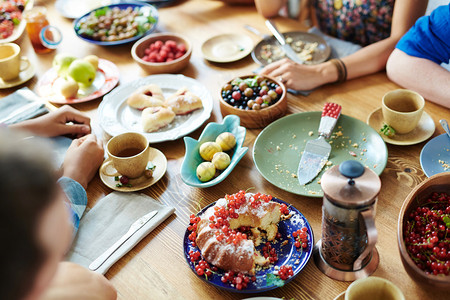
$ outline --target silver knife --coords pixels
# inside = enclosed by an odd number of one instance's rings
[[[89,265],[89,269],[93,271],[97,270],[103,263],[133,235],[149,221],[159,212],[156,210],[147,214],[140,218],[131,225],[127,233],[124,235],[108,249],[101,255],[96,259]]]
[[[341,112],[341,106],[335,103],[326,103],[322,112],[319,128],[319,136],[317,139],[308,141],[303,152],[298,168],[298,173],[297,175],[300,185],[305,185],[314,179],[322,169],[328,160],[331,150],[331,146],[325,139],[329,138],[336,124]]]
[[[300,64],[304,64],[306,62],[298,56],[296,52],[292,49],[290,45],[286,43],[286,41],[284,37],[277,29],[274,23],[270,20],[266,20],[265,23],[266,25],[281,45],[287,57],[295,62]]]

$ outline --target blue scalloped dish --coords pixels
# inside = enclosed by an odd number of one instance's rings
[[[257,271],[255,276],[257,280],[254,282],[250,281],[246,289],[238,290],[229,283],[224,283],[220,280],[226,271],[220,269],[207,279],[203,276],[199,276],[203,280],[215,286],[232,292],[247,293],[258,293],[275,289],[284,285],[295,278],[307,264],[311,256],[314,243],[314,236],[310,225],[307,220],[296,208],[285,202],[276,198],[272,198],[272,201],[287,205],[292,216],[288,219],[279,222],[278,227],[278,231],[281,235],[281,241],[288,240],[287,244],[283,245],[279,242],[270,244],[276,251],[279,260],[268,268]],[[294,275],[282,282],[278,277],[278,281],[267,280],[267,276],[283,265],[291,265]],[[294,239],[291,234],[303,227],[307,227],[308,245],[304,250],[298,251],[294,244]],[[198,247],[193,247],[189,237],[190,232],[187,229],[183,240],[184,246],[184,253],[187,263],[194,273],[198,276],[195,269],[196,262],[191,262],[189,254],[189,250],[199,251]],[[197,215],[201,216],[207,209],[216,204],[214,202],[201,210]],[[262,253],[261,249],[264,245],[264,243],[255,248]]]
[[[202,188],[214,186],[224,180],[231,172],[244,155],[248,152],[248,147],[242,147],[246,134],[246,129],[240,125],[240,117],[233,115],[228,115],[223,120],[222,124],[212,122],[207,125],[201,135],[198,141],[189,137],[184,137],[186,152],[181,168],[181,177],[184,183],[191,186]],[[209,181],[205,182],[200,181],[197,177],[196,172],[198,165],[204,161],[199,153],[200,144],[210,141],[215,141],[216,137],[224,132],[230,132],[236,137],[236,145],[230,157],[231,161],[229,166],[216,177]]]
[[[115,4],[100,7],[93,10],[87,13],[74,21],[74,30],[77,36],[81,39],[88,42],[99,45],[104,46],[111,46],[124,44],[136,41],[144,36],[149,34],[155,30],[158,22],[159,15],[157,10],[154,6],[144,2],[137,2],[129,1],[131,2]],[[146,31],[140,34],[134,36],[130,38],[113,41],[103,41],[97,40],[90,38],[86,35],[82,35],[80,25],[89,15],[92,12],[98,11],[107,8],[113,8],[118,7],[122,10],[131,7],[134,9],[139,8],[142,13],[144,17],[151,17],[154,19],[154,23],[151,23],[152,26]]]

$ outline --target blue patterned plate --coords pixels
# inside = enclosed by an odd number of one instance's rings
[[[137,2],[129,1],[131,2],[124,3],[114,4],[97,8],[87,13],[74,21],[74,29],[77,36],[81,39],[88,42],[99,45],[104,46],[111,46],[124,44],[136,41],[142,37],[149,34],[155,30],[158,22],[158,12],[156,8],[152,5],[142,2]],[[104,10],[108,8],[112,8],[117,7],[122,10],[126,9],[130,7],[134,9],[138,8],[143,15],[135,18],[149,18],[147,22],[151,24],[150,28],[146,31],[138,34],[130,38],[113,41],[104,41],[96,40],[82,33],[81,24],[92,12],[100,11]],[[154,21],[150,22],[150,18]]]
[[[246,289],[238,290],[229,283],[224,283],[220,280],[226,271],[220,269],[206,280],[205,276],[199,276],[203,280],[215,286],[232,292],[247,293],[258,293],[274,289],[281,286],[276,282],[266,280],[266,276],[274,272],[276,267],[280,267],[283,265],[291,265],[294,275],[284,281],[284,285],[295,278],[307,264],[311,256],[312,250],[314,245],[313,234],[311,227],[307,220],[296,208],[285,202],[276,198],[272,198],[272,201],[287,205],[292,215],[290,219],[282,221],[278,224],[278,230],[281,235],[281,241],[288,240],[287,244],[282,246],[282,242],[272,243],[272,247],[276,249],[278,260],[275,264],[270,265],[270,267],[256,272],[256,282],[250,281]],[[298,251],[294,244],[294,240],[292,233],[303,227],[307,227],[308,243],[307,248],[302,251]],[[199,247],[193,247],[191,242],[188,237],[190,233],[187,229],[184,238],[184,254],[187,262],[194,273],[198,276],[195,271],[195,262],[190,261],[189,250],[199,251]],[[196,216],[201,216],[207,209],[216,204],[214,202],[201,210]],[[261,249],[264,245],[264,243],[255,248],[262,253]]]
[[[450,139],[446,133],[444,133],[430,140],[423,148],[420,155],[420,163],[423,170],[426,176],[430,177],[436,174],[446,172],[450,172],[450,168],[446,168],[446,166],[450,165]]]

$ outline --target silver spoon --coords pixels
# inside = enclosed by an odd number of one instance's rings
[[[448,123],[445,119],[442,119],[439,121],[443,128],[446,132],[450,139],[450,131]]]

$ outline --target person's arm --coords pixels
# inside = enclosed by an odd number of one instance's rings
[[[427,59],[411,56],[396,48],[392,53],[387,64],[387,72],[389,79],[401,86],[415,91],[422,95],[426,99],[434,102],[446,107],[450,108],[450,72],[446,70],[439,65],[432,61]]]
[[[91,132],[90,123],[90,118],[79,111],[67,105],[65,105],[59,109],[37,118],[28,120],[15,124],[9,126],[10,129],[26,131],[39,136],[46,137],[51,137],[63,135],[73,135],[79,137],[83,136]]]
[[[110,282],[102,275],[91,271],[83,267],[73,263],[67,262],[61,262],[56,273],[51,282],[49,287],[40,299],[43,300],[77,300],[81,299],[86,300],[113,300],[117,299],[117,292]]]
[[[414,23],[425,12],[428,1],[416,0],[396,0],[394,8],[392,26],[390,37],[365,47],[350,55],[342,59],[346,66],[347,70],[347,79],[355,78],[374,73],[384,69],[388,58],[400,38]],[[260,73],[276,77],[281,77],[285,83],[287,87],[297,90],[309,90],[328,83],[332,83],[338,81],[338,72],[336,66],[329,61],[315,65],[302,65],[296,64],[290,60],[285,59],[271,64],[265,67]]]

